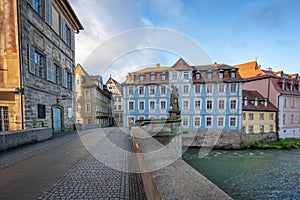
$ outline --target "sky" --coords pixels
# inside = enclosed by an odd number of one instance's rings
[[[194,65],[207,64],[211,62],[223,63],[233,65],[257,60],[263,69],[270,67],[275,71],[282,70],[286,73],[300,73],[300,1],[296,0],[139,0],[68,0],[85,29],[76,36],[76,63],[80,63],[88,73],[102,75],[105,83],[110,75],[116,80],[120,82],[124,81],[127,73],[132,71],[159,63],[162,65],[171,66],[181,57],[187,60],[189,64]],[[188,52],[181,49],[188,49],[194,44],[198,44],[198,51],[192,49]],[[191,57],[199,53],[201,59],[194,59]]]

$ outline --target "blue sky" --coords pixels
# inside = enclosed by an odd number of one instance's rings
[[[146,51],[133,53],[113,62],[118,70],[103,70],[95,58],[93,62],[87,62],[90,54],[104,42],[118,34],[135,28],[152,27],[159,27],[177,31],[192,39],[205,49],[212,62],[225,63],[231,65],[252,61],[256,59],[263,68],[271,67],[275,70],[283,69],[287,73],[299,72],[300,54],[300,1],[296,0],[191,0],[187,1],[179,0],[145,0],[141,1],[131,0],[69,0],[85,29],[76,38],[76,62],[80,63],[92,74],[102,74],[105,81],[109,73],[118,80],[125,76],[127,72],[149,64],[158,63],[165,65],[172,65],[180,55],[174,55],[160,51]],[[195,65],[200,63],[189,63]]]

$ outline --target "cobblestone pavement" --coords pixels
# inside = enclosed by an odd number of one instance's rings
[[[20,161],[28,159],[45,151],[58,145],[60,145],[69,141],[73,139],[78,136],[77,132],[72,132],[72,133],[41,142],[23,146],[12,149],[4,152],[0,152],[0,169],[8,167]]]
[[[96,159],[93,155],[89,154],[74,165],[65,176],[60,179],[51,189],[43,193],[38,199],[131,199],[146,199],[140,174],[136,173],[129,173],[110,168]],[[115,153],[112,150],[107,159],[108,162],[119,162],[120,165],[124,165],[128,168],[135,168],[134,172],[138,169],[136,158],[128,155],[128,152],[133,152],[133,149],[131,141],[127,130],[127,134],[119,128],[105,128],[105,136],[115,145],[125,150],[117,155],[111,155]],[[105,140],[101,140],[96,146],[101,147],[105,155],[108,151],[104,143]]]

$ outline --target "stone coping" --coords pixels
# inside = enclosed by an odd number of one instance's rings
[[[168,165],[164,167],[156,169],[153,171],[145,171],[145,169],[153,169],[154,164],[168,160],[171,156],[159,155],[156,157],[147,154],[151,151],[156,151],[164,147],[161,143],[155,142],[155,138],[149,137],[141,136],[142,129],[134,126],[131,130],[131,134],[134,147],[137,154],[138,162],[140,168],[143,173],[141,174],[147,198],[148,199],[215,199],[219,200],[228,199],[232,199],[231,197],[215,185],[205,177],[180,158],[176,159]]]

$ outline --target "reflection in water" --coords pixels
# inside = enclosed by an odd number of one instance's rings
[[[215,150],[211,152],[205,157],[201,159],[198,156],[199,149],[189,148],[183,156],[183,159],[192,166],[235,199],[300,199],[300,149],[294,150],[252,150],[230,151]]]

